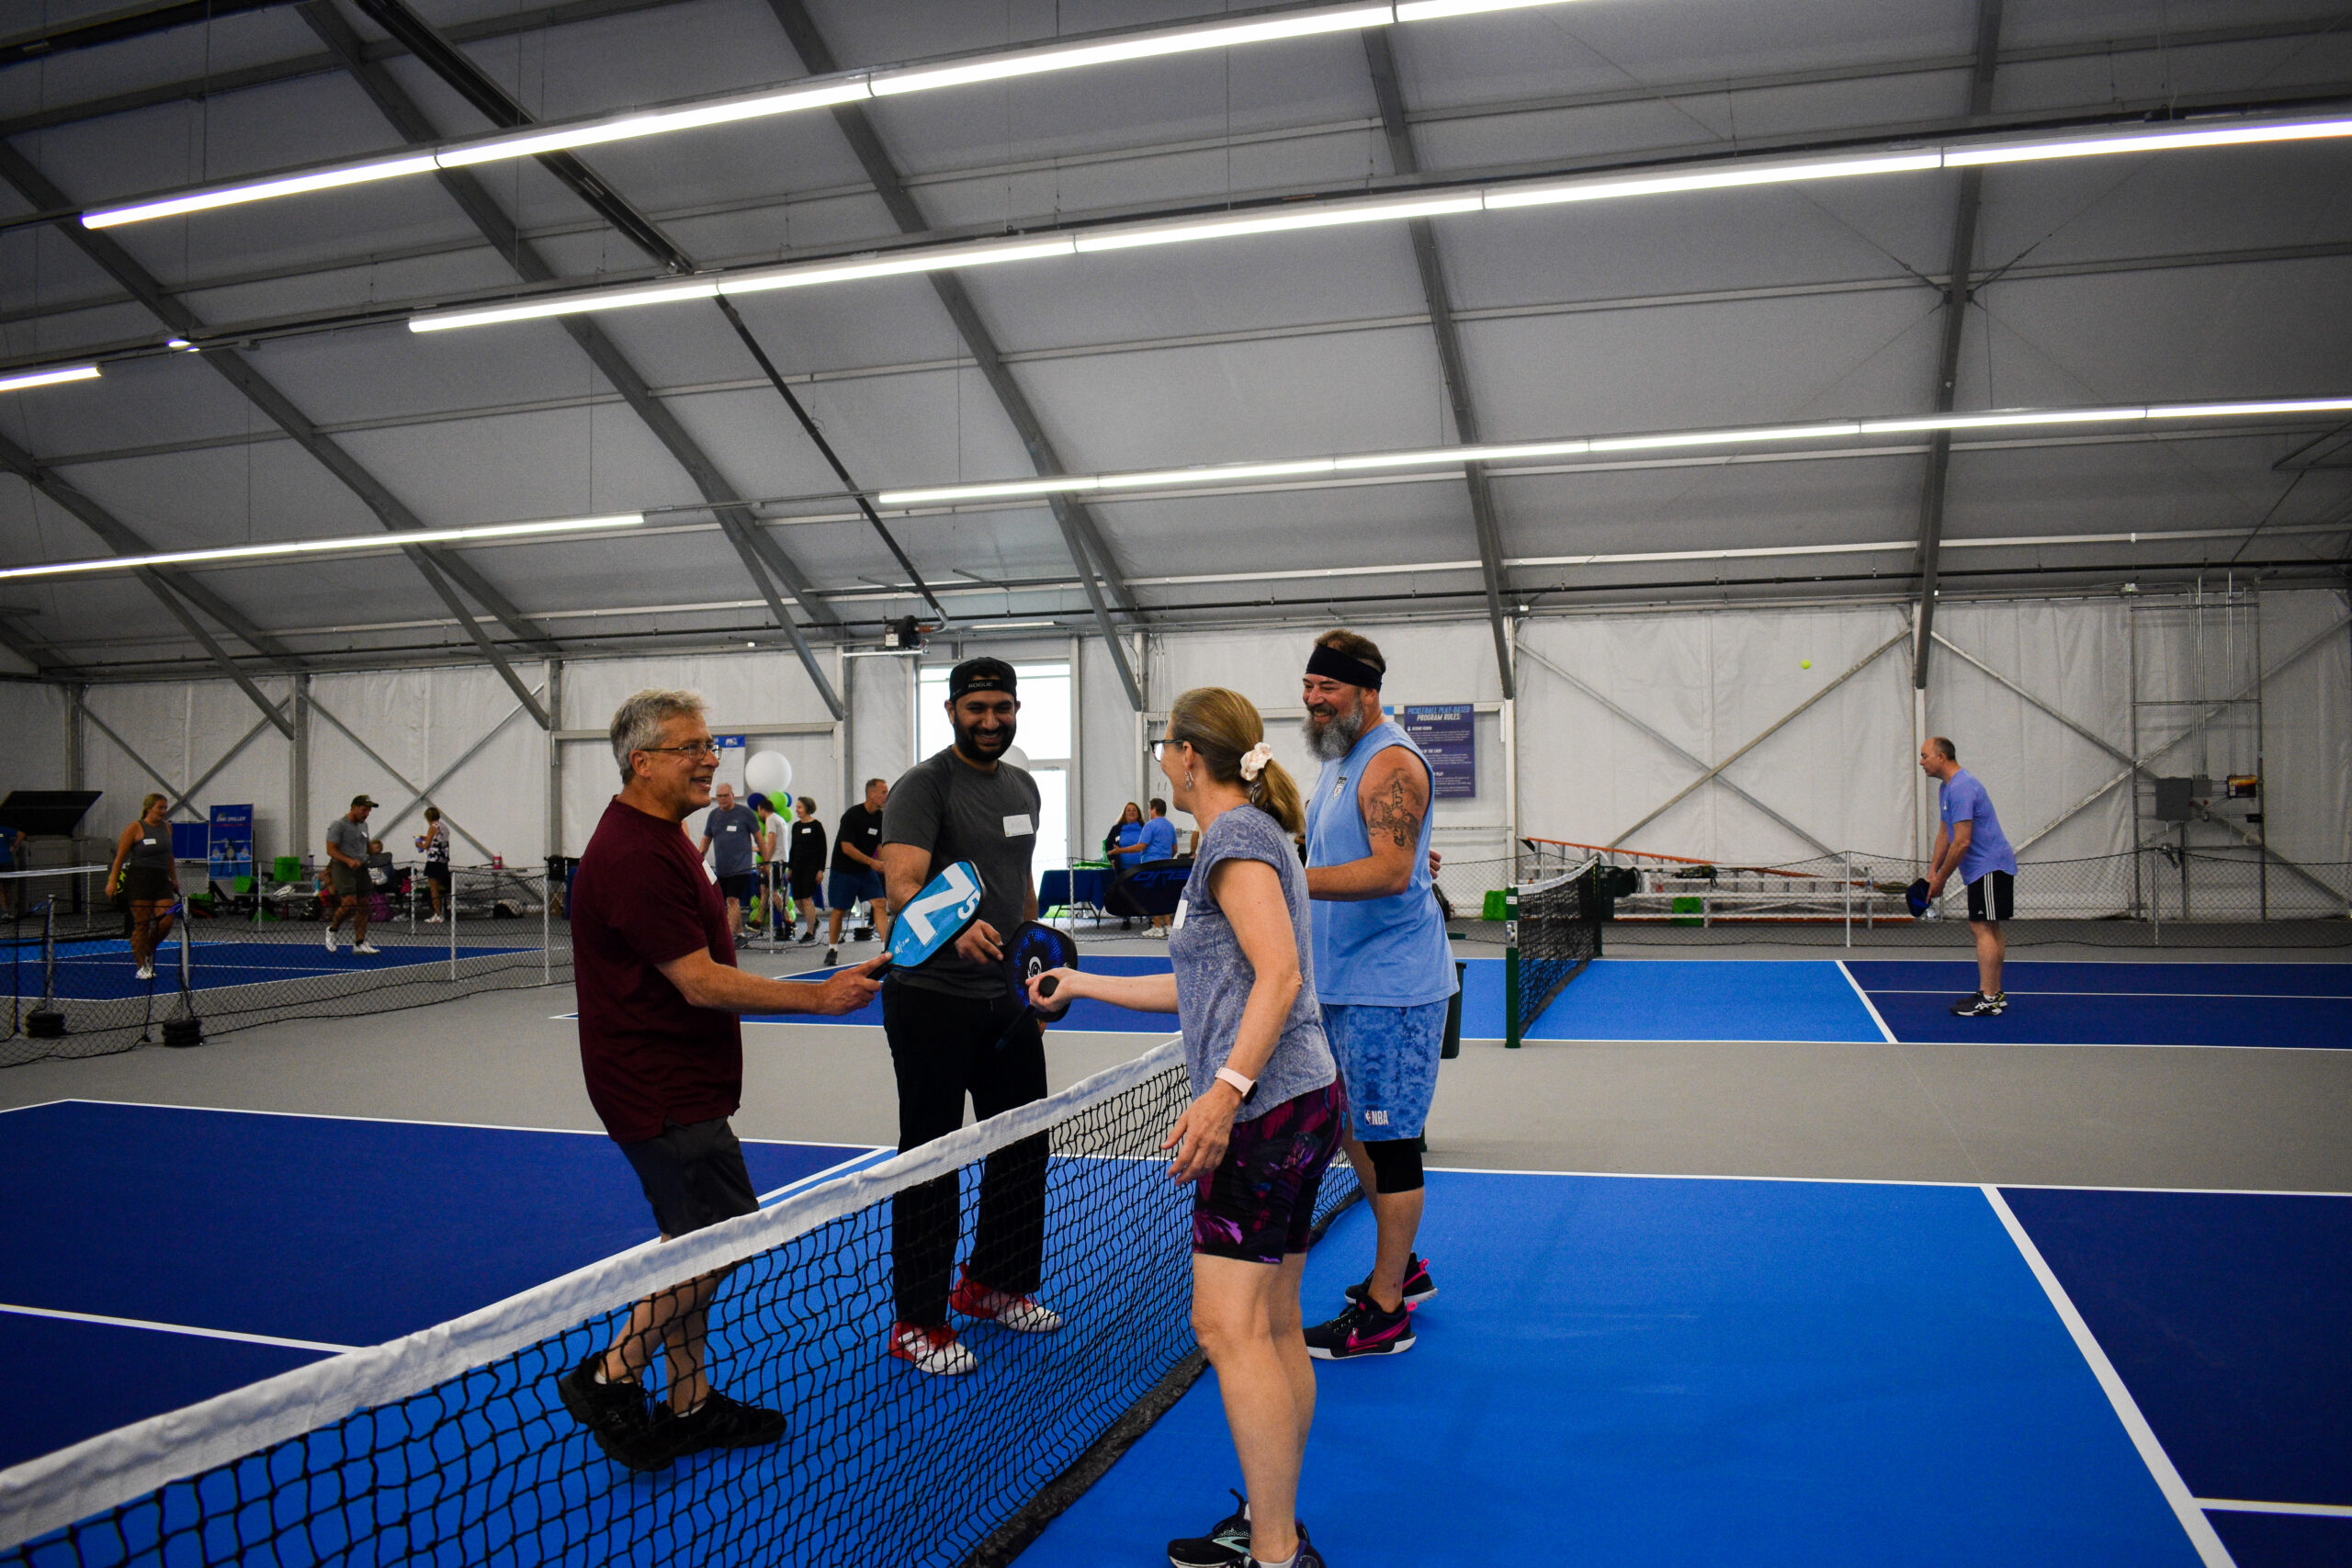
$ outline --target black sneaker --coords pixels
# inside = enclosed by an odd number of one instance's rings
[[[828,946],[823,963],[823,967],[832,967],[838,965],[839,960],[837,947]]]
[[[801,945],[814,944],[818,940],[816,930],[812,927],[804,934],[799,937],[798,941]]]
[[[1412,1252],[1408,1257],[1401,1289],[1402,1302],[1408,1306],[1417,1305],[1432,1298],[1438,1293],[1426,1261]],[[1364,1281],[1348,1286],[1343,1293],[1350,1303],[1368,1301],[1370,1279],[1368,1275]]]
[[[1395,1314],[1385,1313],[1371,1302],[1358,1301],[1331,1321],[1305,1329],[1304,1337],[1311,1358],[1321,1359],[1340,1359],[1397,1354],[1410,1349],[1416,1342],[1409,1308],[1401,1307]]]
[[[651,1442],[651,1426],[641,1384],[635,1382],[600,1382],[594,1377],[604,1353],[593,1351],[579,1366],[554,1378],[562,1405],[588,1430],[607,1457],[631,1470],[649,1473],[667,1467],[671,1456]]]
[[[1974,992],[1954,1004],[1951,1010],[1955,1017],[1993,1017],[2001,1015],[2006,1010],[2007,1000],[2005,992],[1988,998],[1980,992]]]
[[[673,1415],[664,1404],[651,1417],[651,1440],[665,1459],[673,1459],[717,1448],[749,1448],[771,1445],[782,1439],[787,1426],[782,1412],[741,1403],[713,1391],[694,1412],[684,1416]]]
[[[1246,1501],[1238,1491],[1229,1492],[1238,1506],[1234,1513],[1217,1522],[1206,1537],[1172,1540],[1169,1544],[1169,1559],[1171,1568],[1245,1568],[1250,1562],[1249,1548],[1250,1534]],[[1302,1545],[1301,1568],[1308,1562],[1322,1563],[1319,1555],[1310,1555],[1309,1532],[1302,1520],[1297,1527]]]

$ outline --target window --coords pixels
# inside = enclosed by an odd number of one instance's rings
[[[1020,704],[1014,743],[1030,758],[1029,769],[1042,795],[1033,871],[1037,874],[1066,867],[1069,859],[1069,795],[1073,729],[1071,666],[1065,662],[1015,664]],[[945,709],[949,667],[934,666],[919,670],[917,704],[918,757],[930,757],[953,743],[952,728]]]

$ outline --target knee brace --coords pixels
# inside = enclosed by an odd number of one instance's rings
[[[1418,1137],[1364,1142],[1363,1145],[1374,1171],[1376,1192],[1383,1194],[1392,1194],[1420,1190],[1424,1185],[1423,1164]]]

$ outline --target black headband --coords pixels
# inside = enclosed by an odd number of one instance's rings
[[[1328,645],[1318,643],[1314,647],[1306,665],[1306,674],[1327,677],[1353,686],[1377,691],[1382,685],[1383,671],[1372,665]]]

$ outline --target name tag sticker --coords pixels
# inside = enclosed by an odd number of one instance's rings
[[[1025,814],[1007,815],[1002,820],[1006,837],[1010,838],[1032,835],[1036,831],[1031,816]]]
[[[718,879],[714,867],[707,861],[697,863],[705,872],[707,877],[715,885]]]
[[[1172,926],[1177,929],[1181,929],[1184,926],[1190,901],[1180,899],[1176,907],[1172,920]]]

